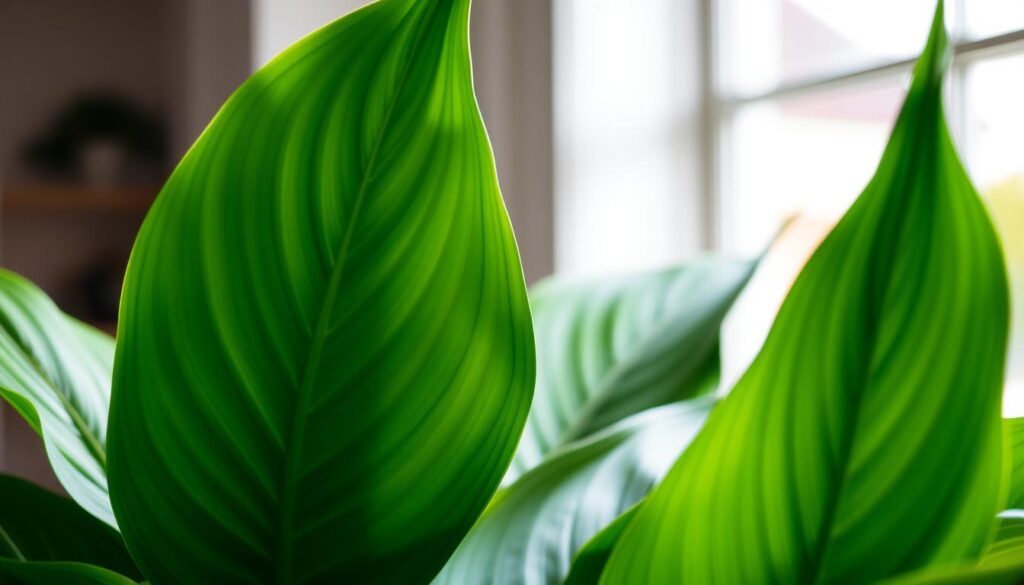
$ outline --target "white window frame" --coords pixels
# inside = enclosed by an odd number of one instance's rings
[[[918,57],[883,61],[843,71],[809,77],[800,81],[783,83],[770,90],[743,96],[731,94],[726,88],[719,38],[722,28],[722,2],[718,0],[701,0],[704,36],[705,66],[702,83],[705,89],[705,114],[709,122],[704,134],[705,193],[707,198],[704,203],[707,247],[720,250],[727,246],[726,233],[732,209],[729,164],[729,146],[730,126],[737,112],[745,106],[779,98],[806,95],[839,88],[852,86],[898,74],[909,74]],[[960,140],[959,147],[965,156],[971,149],[971,135],[967,122],[966,81],[970,67],[979,61],[1010,54],[1024,54],[1024,29],[978,39],[965,40],[962,29],[964,1],[956,2],[958,12],[951,38],[954,58],[950,77],[951,99],[946,101],[951,127]]]

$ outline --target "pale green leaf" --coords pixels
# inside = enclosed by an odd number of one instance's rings
[[[599,433],[556,450],[547,461],[523,475],[516,483],[500,492],[435,581],[439,585],[483,584],[558,585],[567,575],[573,558],[588,540],[644,497],[664,474],[700,428],[714,403],[714,397],[704,397],[690,401],[667,405],[632,416]]]
[[[530,416],[506,483],[543,461],[549,452],[646,409],[697,396],[716,387],[718,368],[718,342],[721,323],[730,306],[751,275],[755,262],[703,257],[679,267],[656,272],[601,279],[579,280],[552,279],[538,284],[530,294],[538,352],[537,384]]]
[[[43,292],[22,277],[0,269],[0,394],[42,437],[49,460],[61,484],[82,507],[109,524],[114,525],[106,482],[106,432],[114,342],[110,337],[63,314]]]
[[[1000,247],[984,207],[958,159],[942,115],[942,80],[950,55],[940,4],[928,46],[916,67],[914,81],[877,172],[861,196],[812,257],[793,286],[759,355],[663,482],[652,492],[613,550],[602,583],[867,583],[923,567],[968,562],[983,551],[994,515],[1000,510],[1001,435],[1000,408],[1007,338],[1008,290]]]
[[[114,508],[130,550],[154,584],[423,583],[434,577],[493,495],[514,452],[532,398],[534,351],[527,298],[518,253],[496,181],[493,159],[473,93],[468,44],[469,0],[380,0],[319,30],[279,56],[235,93],[176,169],[144,223],[130,261],[122,301],[110,429],[110,478]]]

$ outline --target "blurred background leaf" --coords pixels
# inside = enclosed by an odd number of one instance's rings
[[[704,397],[659,407],[632,416],[599,433],[556,449],[547,460],[521,477],[512,485],[500,491],[435,581],[436,584],[499,583],[527,585],[557,585],[565,580],[575,554],[595,535],[645,496],[667,471],[672,463],[697,433],[715,402],[714,396]]]
[[[552,279],[538,284],[530,293],[538,355],[538,375],[532,408],[514,462],[505,479],[506,485],[544,460],[550,452],[646,409],[711,392],[717,387],[719,371],[719,331],[725,315],[751,275],[756,262],[706,256],[676,268],[634,275],[592,280]]]

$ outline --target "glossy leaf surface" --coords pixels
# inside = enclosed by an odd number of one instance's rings
[[[117,531],[92,516],[70,500],[15,477],[0,474],[0,558],[16,562],[72,562],[92,564],[133,577],[140,577]],[[0,569],[0,575],[6,574],[7,569]]]
[[[693,397],[714,388],[717,380],[719,331],[723,318],[751,274],[755,263],[706,256],[677,269],[597,280],[565,281],[554,279],[540,283],[530,292],[538,352],[537,384],[530,416],[506,484],[542,461],[549,452],[646,409]]]
[[[532,396],[534,351],[528,303],[516,246],[495,178],[493,159],[473,93],[468,46],[469,0],[381,0],[319,30],[282,54],[238,90],[176,169],[144,224],[131,259],[123,295],[111,417],[110,478],[115,511],[131,551],[152,583],[418,583],[432,579],[491,498],[514,452]]]
[[[83,508],[109,524],[114,524],[107,488],[106,471],[106,434],[114,345],[110,337],[65,315],[41,290],[20,276],[0,269],[0,394],[43,438],[48,458],[61,485]]]
[[[137,585],[136,581],[99,567],[80,563],[58,562],[18,562],[0,558],[0,581],[6,585]]]
[[[647,494],[696,434],[714,403],[713,396],[691,401],[664,406],[631,417],[598,434],[558,450],[545,462],[529,472],[499,494],[457,550],[435,583],[451,585],[497,583],[530,585],[561,584],[576,553],[592,537]]]
[[[987,214],[956,155],[942,113],[942,81],[950,53],[941,17],[941,2],[928,45],[916,67],[914,81],[878,170],[862,195],[814,254],[792,288],[759,355],[667,477],[649,497],[616,545],[601,581],[605,583],[867,583],[930,565],[966,562],[982,552],[994,516],[1000,507],[1001,441],[1000,407],[1008,321],[1007,281],[1000,248]]]

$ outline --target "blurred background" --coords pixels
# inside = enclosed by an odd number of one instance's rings
[[[753,256],[769,244],[787,218],[798,217],[773,248],[725,326],[725,379],[738,375],[757,349],[792,278],[814,246],[865,185],[876,165],[903,96],[914,57],[924,44],[934,0],[630,0],[474,0],[472,39],[477,94],[495,151],[499,175],[530,283],[549,274],[596,275],[658,268],[708,250]],[[361,0],[0,0],[0,264],[37,282],[67,311],[113,333],[121,280],[134,235],[166,176],[226,98],[249,74],[299,37],[365,3]],[[956,55],[947,90],[948,113],[962,155],[991,209],[1007,253],[1017,307],[1024,307],[1024,6],[1021,0],[946,0]],[[39,442],[8,408],[0,419],[0,468],[56,487]],[[1015,313],[1005,412],[1024,415],[1024,308]]]

